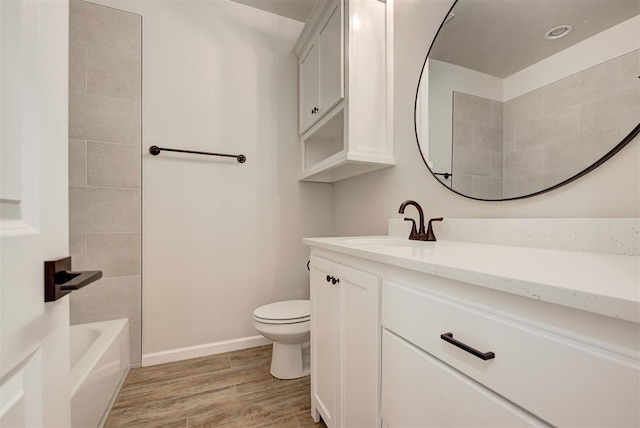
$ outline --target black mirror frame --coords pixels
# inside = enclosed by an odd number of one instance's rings
[[[640,132],[640,123],[619,143],[603,156],[585,169],[571,177],[553,186],[533,193],[517,197],[497,199],[486,199],[478,198],[461,193],[448,186],[443,181],[439,180],[429,166],[420,146],[420,140],[418,134],[418,127],[416,114],[420,89],[420,84],[430,54],[434,44],[448,16],[460,0],[456,0],[448,11],[439,27],[437,32],[430,46],[419,76],[418,81],[414,106],[414,130],[417,146],[422,159],[429,172],[432,174],[433,178],[449,191],[469,199],[481,201],[491,202],[510,201],[528,198],[549,192],[577,180],[595,169],[607,161],[633,140]]]

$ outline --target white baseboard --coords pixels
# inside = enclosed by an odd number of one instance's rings
[[[146,354],[142,353],[142,360],[141,365],[145,367],[170,362],[211,355],[266,345],[273,343],[261,335],[224,341],[174,349]]]

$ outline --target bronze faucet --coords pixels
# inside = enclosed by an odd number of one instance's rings
[[[432,224],[433,221],[443,221],[443,217],[438,217],[440,218],[433,218],[429,220],[426,234],[427,235],[426,240],[427,241],[436,241],[436,239],[435,235],[433,231]]]
[[[412,221],[412,229],[409,236],[409,240],[432,241],[437,241],[432,227],[432,221],[442,221],[443,217],[430,219],[428,223],[427,231],[425,233],[424,216],[423,211],[420,205],[416,201],[408,200],[402,203],[399,209],[398,213],[403,214],[405,209],[408,205],[413,205],[417,209],[419,216],[419,224],[416,228],[416,223],[414,219],[410,218],[404,218],[405,221]]]

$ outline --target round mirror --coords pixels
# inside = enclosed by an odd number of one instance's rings
[[[415,106],[415,123],[418,145],[425,163],[436,179],[454,192],[473,199],[488,200],[505,200],[529,197],[551,190],[575,180],[603,163],[630,142],[640,131],[640,0],[458,0],[444,20],[431,47],[420,77]]]

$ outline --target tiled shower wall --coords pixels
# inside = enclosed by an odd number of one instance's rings
[[[522,195],[545,189],[576,174],[604,155],[627,135],[640,120],[640,81],[637,76],[640,65],[640,49],[629,53],[573,75],[504,103],[504,197]]]
[[[142,21],[138,15],[78,0],[71,0],[70,5],[69,106],[69,186],[70,250],[74,270],[103,270],[103,279],[71,294],[71,323],[76,324],[128,317],[130,325],[131,364],[139,364],[141,359],[141,31]]]
[[[452,188],[463,194],[485,199],[499,199],[503,195],[503,103],[459,92],[453,92],[453,125]]]
[[[453,189],[478,198],[506,198],[528,194],[547,188],[576,174],[604,155],[626,136],[640,121],[640,81],[637,76],[640,65],[640,50],[636,50],[516,98],[504,103],[454,91],[453,150]]]

